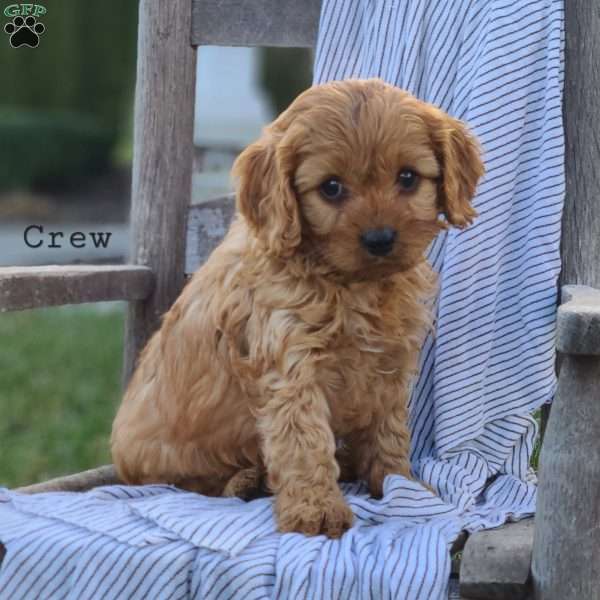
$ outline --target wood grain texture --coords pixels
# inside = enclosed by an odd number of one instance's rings
[[[99,486],[118,484],[122,483],[118,477],[115,469],[113,465],[107,465],[70,475],[49,480],[45,482],[22,487],[15,490],[21,493],[25,493],[29,494],[58,491],[79,492],[87,491]]]
[[[184,283],[185,238],[187,207],[190,201],[193,154],[193,139],[196,53],[190,44],[191,18],[191,2],[187,0],[140,0],[138,35],[138,57],[135,102],[131,221],[132,233],[132,262],[150,267],[155,274],[156,284],[153,294],[145,301],[132,303],[129,308],[126,323],[124,375],[127,380],[132,371],[137,355],[159,323],[161,315],[172,305]]]
[[[600,598],[600,562],[597,551],[600,542],[600,357],[561,353],[559,383],[542,446],[532,568],[533,587],[537,600],[588,600]],[[600,179],[600,123],[597,117],[600,106],[598,91],[600,84],[600,4],[583,0],[569,0],[565,5],[566,52],[564,103],[566,154],[566,201],[563,215],[561,283],[585,285],[600,289]],[[578,342],[587,344],[584,350],[589,351],[594,343],[593,336],[577,340],[582,333],[580,317],[571,315],[577,322],[568,334],[559,322],[559,337],[562,351],[579,351]],[[569,327],[564,319],[562,325]]]
[[[557,348],[559,352],[571,354],[594,355],[600,356],[600,291],[589,286],[563,286],[561,298],[562,302],[558,310],[557,321]]]
[[[539,488],[536,517],[532,572],[535,593],[538,600],[598,600],[600,594],[600,357],[566,355],[562,364],[558,388],[549,420],[540,458]]]
[[[186,244],[186,260],[185,271],[187,275],[196,271],[207,259],[210,254],[219,244],[226,234],[235,213],[235,197],[233,194],[190,207],[188,214]]]
[[[0,312],[28,309],[41,307],[102,301],[127,300],[133,301],[142,300],[151,294],[154,283],[154,278],[151,270],[145,267],[133,266],[79,266],[12,267],[0,268]]]
[[[469,536],[463,552],[460,571],[460,591],[462,596],[476,600],[486,600],[490,598],[512,600],[524,600],[530,597],[531,588],[529,578],[534,531],[533,519],[525,519],[516,523],[508,523],[500,528],[473,533]]]
[[[295,47],[313,47],[316,43],[321,4],[320,0],[193,0],[192,44],[197,45],[238,46],[272,46]]]
[[[566,178],[566,202],[563,215],[562,256],[563,267],[562,284],[579,284],[600,288],[600,120],[598,116],[600,109],[600,68],[600,3],[587,0],[569,0],[565,2],[566,36],[566,51],[564,106]]]

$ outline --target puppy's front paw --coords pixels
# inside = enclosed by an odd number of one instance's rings
[[[296,532],[311,536],[323,534],[331,538],[338,538],[352,525],[354,516],[339,490],[326,491],[316,490],[304,490],[293,493],[283,489],[277,496],[276,511],[279,531],[283,533],[290,532]]]

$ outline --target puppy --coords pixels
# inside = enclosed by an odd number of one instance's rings
[[[434,277],[423,253],[438,232],[450,225],[466,227],[476,215],[470,203],[483,168],[477,143],[460,122],[381,80],[350,80],[316,86],[303,93],[236,160],[238,214],[225,239],[189,282],[144,350],[113,425],[112,452],[120,476],[129,483],[170,482],[208,495],[249,495],[259,484],[264,472],[269,490],[276,494],[275,509],[279,530],[339,537],[354,519],[337,483],[341,467],[346,477],[365,479],[373,496],[381,495],[384,476],[395,473],[410,477],[407,393],[430,317],[426,304],[434,289]]]

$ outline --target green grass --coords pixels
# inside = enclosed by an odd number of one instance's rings
[[[89,308],[69,307],[12,313],[0,314],[0,485],[14,487],[89,468],[110,462],[109,439],[112,418],[120,398],[123,317],[120,311],[101,312]]]

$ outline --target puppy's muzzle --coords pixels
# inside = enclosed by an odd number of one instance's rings
[[[396,236],[396,231],[388,226],[383,228],[373,229],[363,232],[360,238],[362,244],[371,255],[376,256],[386,256],[392,251]]]

